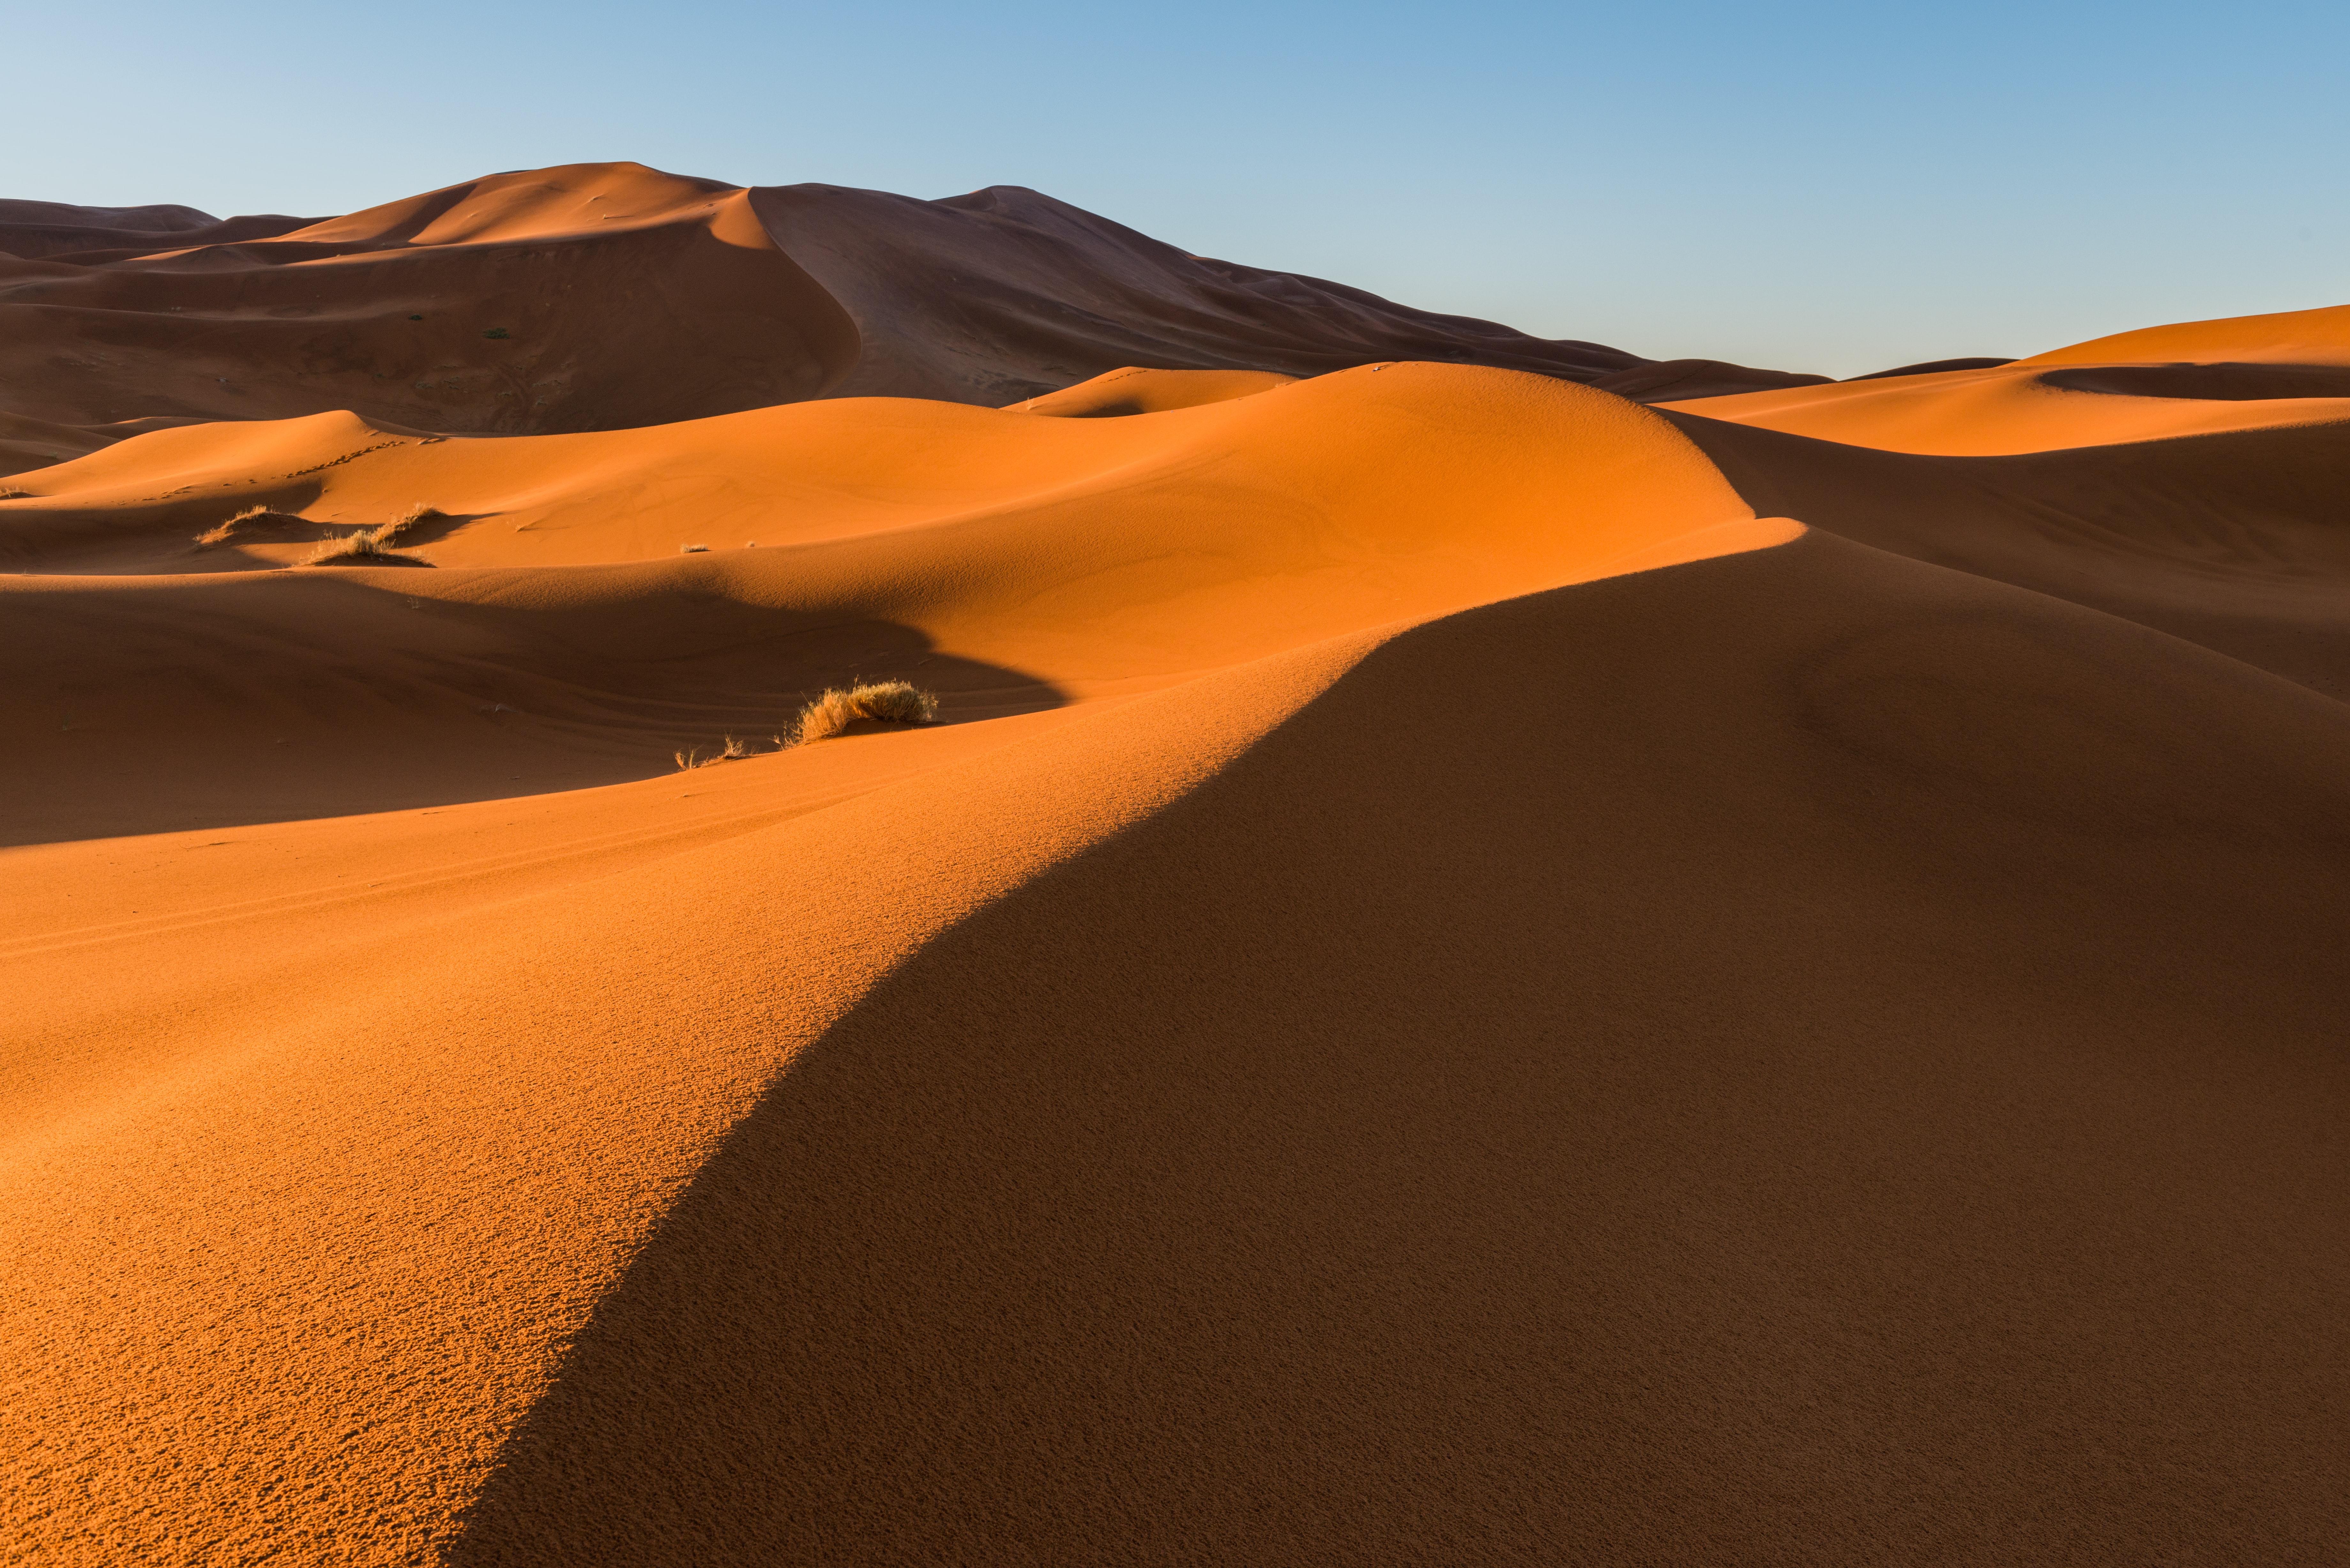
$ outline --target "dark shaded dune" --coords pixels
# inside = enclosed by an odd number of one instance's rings
[[[1831,379],[1817,375],[1764,370],[1709,359],[1676,359],[1648,364],[1603,375],[1588,383],[1599,389],[1642,403],[1736,394],[1756,390],[1827,383]]]
[[[448,1552],[452,1563],[2329,1563],[2350,1530],[2350,1351],[2337,1330],[2350,1296],[2338,915],[2350,850],[2350,713],[2292,684],[2125,621],[1814,534],[1784,547],[1551,592],[1454,616],[1400,635],[1192,793],[932,940],[794,1064],[697,1178],[584,1331]]]
[[[918,397],[995,406],[1045,394],[1119,368],[1269,370],[1300,377],[1389,359],[1430,359],[1527,370],[1579,381],[1645,363],[1634,355],[1586,342],[1537,339],[1492,322],[1419,311],[1339,284],[1199,257],[1035,191],[1004,185],[937,202],[816,183],[753,189],[750,199],[775,241],[857,321],[863,351],[854,370],[827,393]]]
[[[305,226],[317,220],[280,215],[250,215],[221,220],[192,208],[172,204],[122,208],[90,207],[24,200],[0,200],[0,252],[16,258],[68,260],[82,265],[187,247],[270,237]]]
[[[2350,491],[2350,423],[2237,431],[2159,441],[1993,456],[1921,455],[1853,446],[1659,409],[1708,455],[1751,505],[1891,551],[2090,606],[2192,640],[2334,696],[2350,696],[2350,526],[2342,500]]]
[[[2015,362],[2011,358],[1990,357],[1968,357],[1910,364],[1846,379],[1854,381],[1887,379],[1917,375],[1935,374],[1962,370],[1996,368]]]
[[[41,421],[5,466],[12,472],[88,452],[128,431],[100,428],[128,420],[269,420],[339,410],[412,429],[475,433],[550,432],[654,424],[810,397],[855,360],[855,333],[830,300],[770,244],[731,188],[626,165],[581,165],[483,180],[276,236],[217,243],[203,229],[175,236],[172,249],[0,263],[0,385],[10,389],[0,417]]]
[[[2126,396],[2236,400],[2350,397],[2350,366],[2253,363],[2180,364],[2168,365],[2063,366],[2043,371],[2037,378],[2042,383],[2068,389]]]

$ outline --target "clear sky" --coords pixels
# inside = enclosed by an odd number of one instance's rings
[[[121,0],[109,6],[28,5],[8,22],[8,88],[0,97],[0,195],[112,205],[176,201],[213,212],[339,213],[498,170],[619,158],[743,183],[826,182],[939,197],[993,183],[1029,184],[1200,254],[1334,278],[1408,302],[1661,357],[1700,356],[1841,375],[1949,355],[2018,354],[2162,321],[2350,303],[2350,5],[2262,3],[1563,3],[955,4],[497,3],[365,5],[242,0],[207,6]]]

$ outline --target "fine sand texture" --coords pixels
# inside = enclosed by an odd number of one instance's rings
[[[604,164],[499,177],[331,221],[0,204],[0,307],[55,335],[129,312],[140,333],[5,349],[37,454],[0,489],[0,1533],[11,1562],[53,1564],[2329,1563],[2350,1545],[2350,1057],[2349,545],[2350,392],[2334,312],[2168,327],[2051,355],[1831,382],[1542,341],[1188,255],[1015,187],[932,203],[816,185],[749,190]],[[801,707],[828,690],[901,680],[938,703],[790,745]],[[172,306],[207,286],[225,303],[182,336]]]

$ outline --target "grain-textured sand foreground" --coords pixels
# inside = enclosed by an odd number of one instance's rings
[[[325,223],[0,203],[0,317],[25,323],[0,526],[0,1541],[24,1563],[2338,1563],[2350,1552],[2350,952],[2349,309],[2160,328],[2018,360],[1842,382],[1552,342],[1183,254],[1027,192],[924,202],[818,186],[745,192],[621,165],[504,176]],[[830,685],[894,678],[938,694],[939,720],[782,748],[800,705]],[[107,348],[52,375],[26,345],[109,312]],[[379,556],[304,565],[318,546],[413,515]]]

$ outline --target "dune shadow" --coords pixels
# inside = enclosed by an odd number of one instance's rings
[[[864,679],[907,679],[939,696],[939,722],[953,724],[1062,706],[1066,694],[1038,674],[940,651],[922,630],[879,619],[669,597],[630,607],[629,624],[535,614],[528,607],[429,600],[403,593],[395,576],[308,567],[295,573],[236,574],[165,596],[148,587],[19,596],[0,625],[0,667],[23,672],[0,709],[16,741],[0,759],[0,846],[224,827],[459,804],[631,782],[674,772],[679,751],[716,752],[731,735],[764,753],[824,688]]]
[[[2308,921],[2331,883],[2272,910],[2235,844],[2184,858],[2178,839],[2085,841],[2027,813],[1941,845],[1954,796],[1936,771],[1854,773],[1847,752],[1786,717],[1822,655],[1866,629],[1920,635],[1955,665],[1970,659],[1970,616],[2039,617],[2038,601],[1812,534],[1788,546],[1515,599],[1404,632],[1192,791],[951,926],[883,979],[792,1063],[702,1167],[579,1331],[443,1551],[450,1565],[1874,1562],[1945,1557],[1955,1499],[2013,1520],[2002,1561],[2144,1560],[2183,1540],[2219,1562],[2262,1555],[2246,1520],[2313,1542],[2339,1521],[2338,1490],[2305,1464],[2334,1405],[2295,1369],[2243,1392],[2241,1348],[2334,1321],[2331,1287],[2214,1292],[2189,1262],[2249,1223],[2276,1226],[2281,1256],[2339,1230],[2324,1201],[2260,1193],[2216,1209],[2192,1137],[2267,1146],[2266,1116],[2192,1113],[2211,1040],[2273,1041],[2278,1105],[2329,1084],[2334,948]],[[2277,976],[2309,973],[2248,1030],[2266,990],[2156,977],[2148,951],[2205,954],[2257,909]],[[2095,1004],[2036,1017],[2035,961]],[[2119,1083],[2151,1079],[2147,1123],[2112,1109]],[[2296,794],[2295,824],[2324,822],[2339,784]],[[2088,914],[2078,870],[2128,862]],[[1916,698],[1901,687],[1867,711],[1897,726]],[[2089,1442],[2124,1463],[2051,1464]],[[1995,704],[1954,745],[2004,732]],[[2182,649],[2166,680],[2209,669]]]

